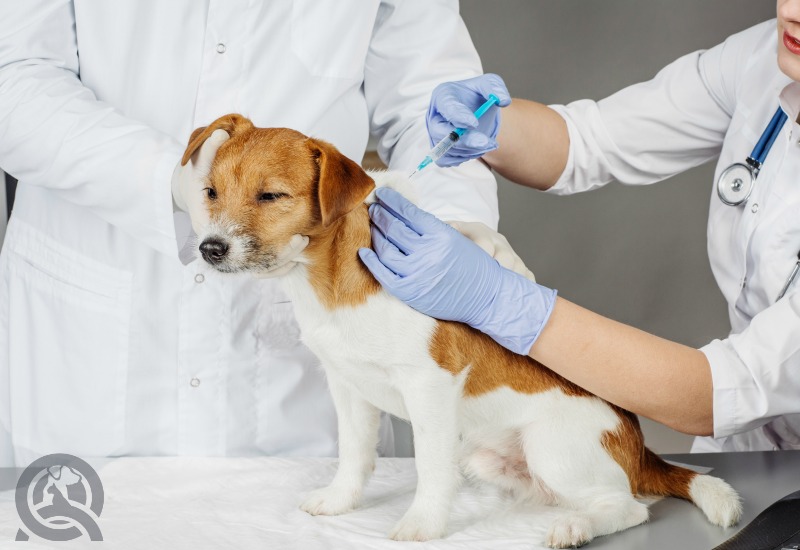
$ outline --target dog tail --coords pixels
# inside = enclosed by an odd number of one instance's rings
[[[688,500],[701,509],[711,523],[727,528],[737,523],[742,513],[741,499],[734,489],[723,480],[712,476],[700,474],[691,470],[668,463],[645,447],[641,460],[640,474],[635,492],[643,496],[669,496]]]

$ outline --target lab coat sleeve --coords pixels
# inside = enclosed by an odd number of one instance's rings
[[[774,22],[767,22],[732,36],[723,43],[707,51],[699,51],[680,58],[660,71],[652,80],[628,87],[600,101],[582,100],[566,105],[551,106],[566,120],[570,139],[570,150],[566,168],[550,191],[555,194],[567,194],[591,190],[615,180],[624,184],[637,185],[654,183],[704,163],[718,156],[735,107],[739,75],[767,31],[774,32]]]
[[[430,148],[425,119],[433,87],[442,82],[466,79],[482,73],[480,60],[458,11],[458,2],[454,0],[389,0],[381,3],[365,66],[364,90],[370,114],[370,132],[379,138],[378,153],[389,169],[410,173],[425,156]],[[496,181],[488,168],[481,161],[469,161],[458,167],[444,169],[431,165],[414,180],[419,205],[445,220],[480,221],[496,229],[498,221],[498,210]]]
[[[800,413],[800,292],[796,292],[785,297],[770,307],[757,314],[746,329],[723,340],[716,340],[700,349],[707,356],[711,369],[713,384],[714,437],[718,438],[751,430],[761,426],[782,415]]]
[[[177,256],[171,197],[171,175],[184,149],[176,140],[143,124],[125,117],[120,111],[96,98],[94,93],[81,83],[73,4],[68,0],[25,0],[25,2],[0,2],[0,155],[0,167],[20,180],[20,185],[34,185],[48,188],[65,200],[82,206],[157,250]]]

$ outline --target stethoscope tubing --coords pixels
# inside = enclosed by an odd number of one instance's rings
[[[781,107],[778,107],[745,163],[734,163],[723,171],[717,183],[717,190],[720,201],[729,206],[738,206],[746,203],[752,192],[757,177],[763,164],[788,117]],[[732,182],[725,182],[726,176],[734,172],[738,169],[740,174],[749,173],[751,180],[749,189],[744,196],[736,200],[730,200],[725,197],[725,185]],[[783,298],[800,271],[800,251],[798,251],[797,260],[790,274],[777,297],[776,302]],[[741,183],[734,180],[734,184]],[[739,191],[734,187],[734,191]]]

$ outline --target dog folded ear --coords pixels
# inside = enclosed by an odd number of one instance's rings
[[[192,156],[203,144],[211,135],[215,130],[220,129],[224,130],[230,136],[237,132],[254,127],[251,121],[247,118],[239,114],[229,114],[219,118],[206,127],[202,127],[195,129],[192,133],[187,147],[181,161],[181,166],[186,165],[189,160]]]
[[[347,157],[330,144],[320,140],[309,138],[308,144],[319,167],[318,187],[317,194],[323,228],[328,226],[363,202],[375,186],[373,179],[366,174],[362,167]]]

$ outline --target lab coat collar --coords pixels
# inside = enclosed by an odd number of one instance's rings
[[[779,96],[781,107],[791,121],[799,124],[798,117],[800,113],[800,82],[790,81],[790,83],[784,86]]]

